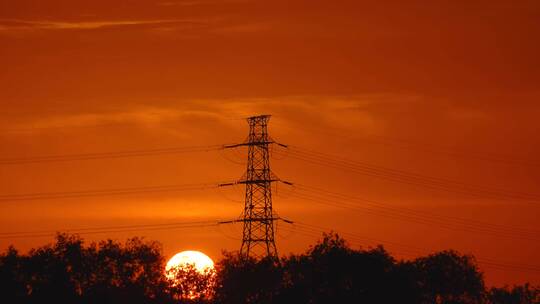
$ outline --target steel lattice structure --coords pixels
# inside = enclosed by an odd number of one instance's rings
[[[247,170],[242,179],[236,184],[245,184],[245,204],[241,219],[229,222],[243,222],[243,234],[240,252],[241,256],[246,258],[250,257],[257,258],[267,257],[278,258],[277,248],[275,242],[275,229],[274,222],[280,219],[274,212],[272,206],[272,191],[271,187],[272,183],[280,180],[272,173],[270,166],[270,159],[269,146],[274,143],[278,144],[271,139],[268,133],[268,123],[271,115],[252,116],[247,119],[250,128],[248,138],[244,143],[224,146],[227,148],[233,148],[241,146],[247,146],[248,152]]]
[[[272,202],[271,183],[276,180],[272,178],[270,167],[269,145],[271,142],[269,139],[267,127],[270,116],[267,115],[260,116],[250,117],[248,121],[250,128],[247,144],[248,148],[248,156],[247,169],[244,180],[240,181],[245,184],[245,205],[243,215],[243,235],[240,253],[244,256],[260,256],[261,253],[271,257],[278,257],[274,236],[274,216],[272,206]]]

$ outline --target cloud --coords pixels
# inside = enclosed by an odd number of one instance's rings
[[[121,27],[147,25],[167,25],[190,24],[188,25],[196,24],[200,24],[202,20],[185,20],[175,19],[153,20],[114,20],[92,21],[79,21],[75,22],[61,21],[37,20],[0,19],[0,30],[4,31],[13,30],[68,30],[72,29],[87,30],[99,29],[117,27]]]
[[[90,31],[112,29],[134,29],[138,30],[142,29],[149,30],[155,34],[171,34],[176,35],[179,31],[183,32],[182,38],[198,38],[203,33],[208,33],[224,35],[250,33],[261,32],[270,28],[269,24],[232,24],[227,18],[215,17],[217,18],[183,19],[165,19],[143,20],[108,20],[86,21],[43,20],[1,19],[0,20],[0,34],[6,35],[42,31],[46,31],[50,32],[76,30],[81,31]]]
[[[166,1],[160,2],[156,5],[161,6],[193,6],[208,5],[215,4],[232,3],[236,3],[249,2],[252,0],[183,0],[179,1]]]
[[[29,117],[11,122],[6,121],[2,123],[4,131],[35,133],[41,133],[48,130],[53,131],[59,128],[80,128],[121,124],[127,124],[141,128],[159,130],[166,129],[172,124],[203,121],[207,122],[212,121],[227,125],[236,125],[237,121],[249,116],[263,113],[276,115],[278,121],[295,121],[299,116],[313,124],[336,125],[347,129],[352,125],[366,132],[375,132],[382,128],[382,122],[376,120],[373,115],[376,110],[372,108],[375,104],[384,103],[392,103],[392,96],[367,96],[284,96],[277,98],[242,98],[220,99],[203,99],[172,101],[163,101],[157,104],[150,105],[126,106],[120,111],[101,111],[86,113],[82,110],[74,113],[52,113]],[[335,113],[336,117],[326,113]]]

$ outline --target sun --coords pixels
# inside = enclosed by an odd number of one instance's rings
[[[203,253],[198,251],[190,251],[179,252],[171,258],[167,263],[165,269],[165,273],[167,278],[171,284],[172,292],[174,297],[180,299],[188,299],[193,300],[205,298],[208,299],[212,297],[215,284],[216,275],[213,260]]]
[[[214,263],[210,257],[201,252],[188,250],[189,251],[183,251],[175,255],[167,262],[166,267],[166,272],[174,268],[184,268],[191,264],[199,273],[204,273],[209,270],[214,270]]]

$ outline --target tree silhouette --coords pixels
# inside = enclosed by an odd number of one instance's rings
[[[272,259],[264,259],[257,261],[251,258],[245,259],[237,254],[224,252],[224,258],[216,265],[217,277],[215,303],[274,303],[281,286],[282,273],[282,269],[279,263]]]
[[[194,264],[189,264],[187,265],[174,267],[167,271],[167,276],[171,283],[169,288],[169,292],[173,298],[184,302],[195,303],[206,303],[213,299],[216,281],[216,273],[214,269],[206,269],[202,272],[196,269]]]
[[[131,238],[123,245],[110,240],[91,244],[87,250],[86,266],[84,285],[84,297],[88,299],[93,303],[100,302],[116,302],[117,298],[126,299],[133,303],[146,302],[150,300],[157,300],[167,298],[165,291],[168,284],[164,276],[164,258],[161,253],[161,246],[155,242],[144,242],[138,238]]]
[[[336,234],[325,234],[321,242],[311,248],[303,255],[292,256],[284,260],[285,269],[284,288],[284,296],[287,301],[318,303],[329,303],[333,302],[344,303],[352,302],[367,303],[396,303],[393,291],[400,283],[394,271],[395,260],[381,247],[368,250],[353,250],[347,246],[346,242]]]
[[[487,294],[488,302],[491,304],[540,304],[540,287],[533,287],[528,284],[526,284],[522,286],[515,286],[512,288],[507,287],[499,288],[491,288]]]
[[[124,245],[111,241],[105,241],[85,247],[81,238],[74,236],[59,234],[54,245],[45,246],[37,249],[31,250],[28,255],[20,256],[12,247],[0,259],[0,273],[2,273],[2,286],[13,286],[2,293],[5,298],[16,299],[13,303],[116,303],[128,301],[132,303],[149,303],[167,298],[165,292],[167,284],[163,275],[163,259],[160,246],[154,242],[143,242],[138,238],[129,239]]]
[[[0,301],[8,303],[22,303],[26,297],[27,293],[27,288],[25,280],[23,276],[23,263],[22,258],[14,247],[10,246],[4,254],[0,255]]]
[[[129,239],[124,243],[108,240],[86,245],[79,236],[59,234],[53,244],[34,249],[22,255],[12,246],[0,255],[0,303],[82,303],[134,303],[157,304],[188,303],[192,304],[291,303],[313,303],[442,304],[540,304],[540,288],[528,285],[486,289],[480,272],[473,257],[452,251],[443,251],[409,261],[397,261],[381,246],[368,249],[352,249],[336,234],[324,234],[322,239],[304,253],[285,257],[278,261],[274,259],[244,259],[233,253],[224,253],[224,257],[216,265],[216,271],[200,273],[191,265],[173,269],[173,280],[166,275],[161,247],[158,243],[135,238]]]
[[[461,255],[454,251],[444,251],[414,260],[419,276],[419,286],[422,291],[422,303],[439,303],[458,304],[481,303],[484,293],[484,286],[483,275],[478,269],[474,257],[467,255]]]

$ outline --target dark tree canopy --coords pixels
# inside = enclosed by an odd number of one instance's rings
[[[502,288],[491,288],[487,295],[488,299],[488,303],[495,304],[530,304],[532,303],[536,304],[540,303],[540,287],[533,288],[528,284],[526,284],[522,286],[515,286],[511,288],[507,286]]]
[[[224,258],[217,265],[217,275],[216,303],[272,303],[281,288],[282,268],[278,262],[271,259],[265,259],[258,261],[251,259],[242,259],[239,255],[228,253],[224,253]]]
[[[204,303],[213,298],[214,297],[216,273],[214,269],[207,269],[202,273],[198,271],[194,265],[181,266],[183,267],[178,266],[171,269],[167,272],[167,277],[173,281],[169,286],[169,294],[175,299],[187,302],[200,303]]]
[[[124,245],[110,240],[84,246],[82,239],[76,236],[61,235],[57,236],[55,244],[32,250],[26,255],[20,255],[12,247],[0,257],[0,284],[3,298],[10,299],[5,303],[122,303],[126,302],[135,303],[161,303],[168,298],[167,290],[168,284],[163,274],[164,259],[161,253],[161,246],[155,242],[144,242],[138,238],[129,239]]]
[[[419,273],[419,280],[420,288],[424,291],[423,296],[422,303],[461,303],[465,304],[472,303],[480,303],[483,297],[484,287],[483,275],[478,269],[473,256],[461,255],[454,251],[444,251],[414,260],[416,268]]]
[[[291,255],[280,260],[266,259],[260,260],[242,259],[236,254],[228,253],[217,263],[215,272],[199,273],[192,267],[178,268],[173,271],[174,279],[169,279],[164,270],[165,261],[160,244],[134,237],[123,243],[110,240],[85,245],[81,237],[59,234],[54,244],[34,249],[26,254],[21,254],[12,246],[0,255],[0,303],[215,303],[226,304],[255,303],[335,303],[488,304],[540,304],[540,288],[529,285],[486,289],[474,257],[460,254],[454,251],[443,251],[409,261],[397,261],[382,247],[363,249],[352,249],[336,234],[325,234],[322,240],[302,254]]]
[[[357,301],[372,301],[376,300],[382,303],[389,294],[384,292],[382,288],[389,288],[387,284],[391,279],[394,262],[393,258],[381,247],[366,251],[349,249],[344,240],[335,235],[325,235],[322,241],[311,248],[305,254],[292,256],[283,260],[285,277],[283,290],[285,298],[300,301],[307,299],[311,303],[329,303],[333,301],[342,302],[353,299]]]

